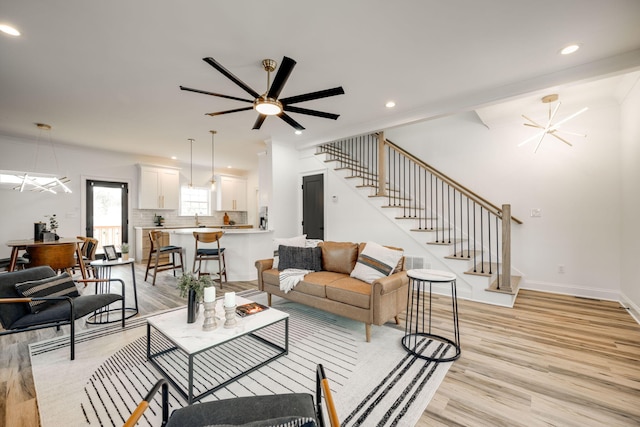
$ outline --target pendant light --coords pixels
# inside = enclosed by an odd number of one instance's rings
[[[214,130],[210,130],[211,136],[212,134],[211,151],[211,190],[215,192],[215,184],[216,184],[214,172],[214,136],[217,132]]]
[[[195,140],[193,138],[189,138],[188,141],[190,141],[190,177],[189,188],[193,188],[193,144]]]

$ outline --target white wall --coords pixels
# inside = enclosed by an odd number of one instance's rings
[[[299,154],[292,145],[281,143],[277,141],[272,141],[268,144],[272,163],[272,191],[269,204],[269,229],[273,230],[275,238],[286,238],[301,234],[301,221],[298,211],[300,205],[299,188]]]
[[[630,91],[623,94],[622,112],[621,117],[622,141],[621,159],[622,169],[621,196],[622,202],[621,220],[623,232],[621,246],[621,289],[624,301],[629,307],[636,318],[640,323],[640,270],[638,266],[638,259],[640,255],[640,121],[640,77],[636,75]]]

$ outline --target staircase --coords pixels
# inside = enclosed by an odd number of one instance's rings
[[[386,139],[382,133],[375,133],[340,140],[318,146],[316,152],[325,162],[332,165],[334,172],[346,180],[377,209],[395,223],[397,227],[421,245],[430,259],[438,259],[438,265],[430,268],[445,269],[458,275],[457,290],[460,297],[503,306],[512,306],[515,300],[522,275],[511,266],[511,224],[522,224],[518,219],[511,217],[509,205],[496,206],[471,191]],[[408,268],[429,268],[422,257],[407,256]],[[438,289],[434,288],[434,292],[447,293],[446,288]]]

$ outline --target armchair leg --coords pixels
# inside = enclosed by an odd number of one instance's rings
[[[370,323],[366,323],[365,326],[366,338],[366,342],[370,342],[371,338],[371,325]]]

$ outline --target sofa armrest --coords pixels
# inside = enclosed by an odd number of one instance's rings
[[[271,269],[273,265],[273,258],[269,259],[258,260],[255,262],[255,266],[257,269],[258,285],[258,289],[260,290],[264,290],[262,273],[267,270]]]
[[[390,276],[375,280],[372,284],[371,304],[372,310],[372,320],[373,324],[380,325],[395,317],[397,322],[397,316],[406,309],[409,280],[406,271],[401,271]]]
[[[400,271],[389,276],[377,279],[372,282],[373,293],[379,295],[384,295],[389,293],[394,292],[405,287],[409,283],[409,279],[407,275],[406,271]]]

